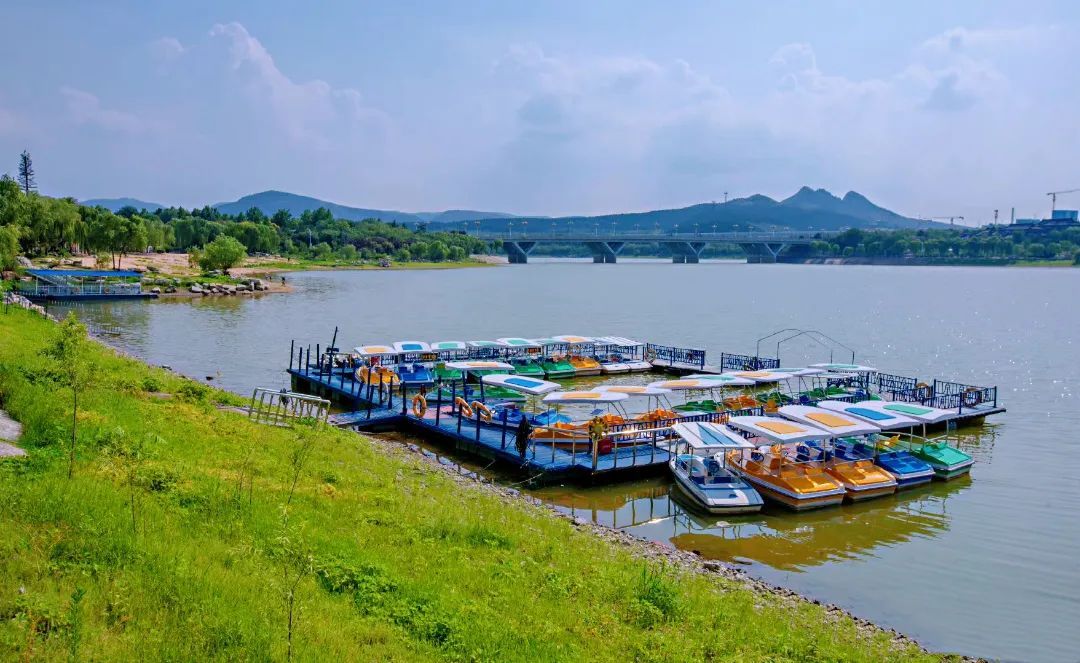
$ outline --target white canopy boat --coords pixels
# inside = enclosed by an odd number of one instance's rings
[[[725,426],[706,422],[675,423],[671,428],[679,437],[668,463],[677,487],[700,509],[712,514],[733,514],[758,512],[763,506],[763,498],[747,481],[727,468],[727,453],[731,451],[752,449],[753,445],[741,436]]]
[[[393,347],[396,352],[404,354],[409,353],[429,352],[431,350],[431,346],[427,343],[422,341],[397,341],[393,343]]]
[[[604,336],[595,338],[596,345],[621,350],[631,354],[636,353],[638,348],[643,348],[645,344],[639,341],[619,336]],[[625,367],[627,372],[643,372],[652,370],[652,365],[646,360],[623,356],[622,352],[609,353],[610,364],[620,368]],[[604,370],[605,373],[621,372],[619,370]],[[605,366],[609,364],[601,362]]]
[[[431,351],[459,351],[466,350],[468,345],[463,341],[436,341],[429,344]]]
[[[854,502],[894,493],[898,485],[897,477],[885,469],[875,464],[874,453],[867,454],[858,449],[859,444],[872,448],[876,447],[876,435],[881,431],[878,426],[852,416],[818,407],[799,405],[788,405],[779,408],[779,414],[786,419],[822,429],[828,433],[828,439],[816,444],[798,448],[798,458],[803,455],[808,460],[821,462],[826,472],[842,484],[848,492],[848,498]]]
[[[844,363],[818,363],[816,364],[811,364],[809,368],[818,368],[830,372],[853,373],[870,373],[877,372],[877,368],[863,365]]]
[[[529,339],[516,337],[505,337],[496,339],[497,342],[509,347],[513,347],[533,349],[538,349],[542,347],[541,345]]]
[[[737,416],[729,419],[728,426],[744,433],[750,443],[755,447],[753,451],[735,450],[728,453],[729,466],[755,487],[765,498],[797,511],[841,504],[847,492],[842,484],[824,471],[821,463],[797,458],[790,450],[790,446],[824,441],[830,437],[828,433],[818,428],[773,417],[751,416]]]
[[[844,413],[855,418],[872,424],[884,430],[893,430],[910,429],[918,427],[922,422],[908,416],[879,407],[865,404],[889,403],[885,401],[871,401],[856,403],[828,400],[818,402],[817,406],[827,410]]]

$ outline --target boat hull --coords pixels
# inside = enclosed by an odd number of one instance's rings
[[[931,463],[934,470],[934,478],[940,480],[948,480],[962,476],[970,473],[974,461],[965,461],[965,462],[952,465],[938,465]]]
[[[704,512],[715,515],[726,514],[730,515],[754,513],[759,512],[764,506],[763,500],[756,490],[749,487],[729,490],[736,495],[722,500],[707,495],[708,491],[702,491],[695,486],[687,486],[687,480],[682,475],[673,471],[676,487],[681,495],[692,504],[695,509]]]
[[[757,477],[747,474],[742,475],[758,492],[765,499],[795,511],[803,511],[839,505],[845,500],[846,491],[842,488],[818,493],[794,494]]]
[[[601,364],[601,372],[604,374],[617,374],[630,372],[630,369],[629,365],[622,363],[615,363],[611,364]]]

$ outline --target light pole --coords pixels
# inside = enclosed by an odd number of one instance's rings
[[[512,235],[513,221],[508,221],[508,237],[512,238]]]
[[[594,232],[595,236],[598,236],[599,232],[598,230],[599,226],[598,222],[594,222]]]

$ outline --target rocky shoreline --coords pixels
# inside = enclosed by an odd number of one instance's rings
[[[794,607],[800,604],[811,604],[823,607],[828,619],[838,620],[845,618],[852,620],[863,634],[879,633],[887,635],[898,647],[915,647],[928,654],[934,653],[912,638],[892,628],[884,627],[857,616],[838,606],[807,597],[789,589],[771,584],[751,576],[741,569],[719,561],[705,559],[697,554],[638,537],[623,530],[600,525],[582,518],[572,516],[554,506],[511,487],[502,485],[469,470],[462,470],[456,463],[448,464],[441,461],[439,455],[416,444],[385,439],[373,434],[362,434],[386,455],[417,459],[432,469],[443,473],[462,486],[496,495],[506,503],[541,509],[551,516],[569,521],[577,529],[624,548],[636,557],[664,564],[681,572],[723,578],[757,593],[778,599],[787,606]],[[957,655],[952,660],[968,663],[981,663],[987,659]]]

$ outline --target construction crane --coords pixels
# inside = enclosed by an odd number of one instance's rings
[[[958,215],[952,216],[933,216],[928,218],[932,220],[948,220],[950,225],[954,225],[954,221],[957,220],[963,222],[965,217]]]
[[[1056,199],[1057,195],[1067,194],[1072,193],[1080,192],[1080,188],[1074,188],[1074,189],[1058,191],[1048,192],[1046,195],[1050,196],[1052,200],[1052,206],[1051,210],[1052,214],[1056,209]]]

